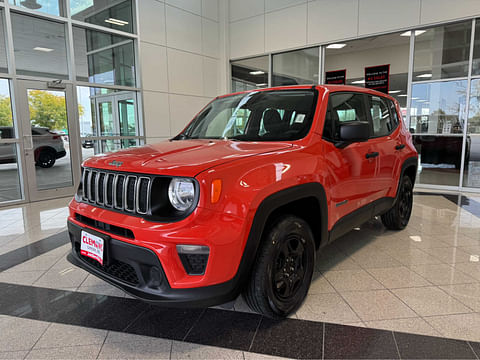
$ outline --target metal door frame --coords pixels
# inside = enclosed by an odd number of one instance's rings
[[[23,184],[25,191],[25,200],[29,202],[50,199],[74,195],[80,179],[80,169],[81,155],[79,130],[79,126],[75,112],[75,100],[74,85],[67,83],[60,84],[56,86],[51,82],[31,80],[17,80],[16,97],[16,107],[19,132],[19,141],[21,145],[20,155],[24,169]],[[36,170],[33,160],[33,142],[31,130],[28,96],[28,90],[32,89],[36,90],[55,91],[60,91],[65,93],[70,157],[70,163],[72,174],[72,185],[67,187],[42,190],[37,189]]]

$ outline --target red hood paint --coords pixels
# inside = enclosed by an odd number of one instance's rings
[[[225,140],[181,140],[179,141],[165,141],[157,144],[147,145],[140,147],[127,149],[112,153],[94,156],[86,160],[83,165],[87,167],[130,172],[194,177],[201,172],[218,165],[235,160],[255,155],[281,150],[293,146],[292,144],[283,142],[244,142]]]

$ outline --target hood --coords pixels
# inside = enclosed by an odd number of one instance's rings
[[[284,142],[243,142],[227,140],[181,140],[179,141],[166,141],[156,144],[147,145],[140,147],[127,149],[107,154],[96,155],[86,160],[83,165],[87,167],[129,172],[193,177],[205,170],[221,164],[255,155],[281,150],[294,145]]]

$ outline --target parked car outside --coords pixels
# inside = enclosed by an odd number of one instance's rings
[[[32,127],[31,129],[33,146],[34,152],[35,164],[43,168],[50,168],[55,164],[56,160],[67,155],[61,135],[53,132],[45,127]],[[17,162],[17,157],[14,148],[9,144],[0,145],[0,163],[13,163]],[[14,131],[12,127],[4,127],[0,127],[0,134],[1,138],[12,138]]]

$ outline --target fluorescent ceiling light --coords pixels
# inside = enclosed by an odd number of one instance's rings
[[[426,30],[416,30],[414,35],[417,36],[418,36],[426,32]],[[402,36],[411,36],[411,31],[407,31],[401,34],[399,35]]]
[[[402,92],[402,90],[393,90],[389,91],[390,94],[394,94]]]
[[[420,98],[416,97],[412,97],[411,100],[417,100]]]
[[[265,74],[265,72],[260,70],[256,70],[258,71],[250,71],[249,74],[254,75],[260,75]]]
[[[33,50],[38,51],[46,52],[50,52],[54,51],[54,49],[42,47],[36,47],[34,48],[33,49]]]
[[[402,95],[398,95],[398,97],[407,97],[407,94],[400,94]]]
[[[353,81],[352,84],[364,84],[365,82],[365,80],[356,80],[358,81]]]
[[[433,76],[432,73],[426,73],[424,74],[418,75],[415,77],[420,78],[431,78]]]
[[[113,18],[109,18],[105,20],[105,22],[120,26],[124,26],[128,24],[128,22],[126,21],[121,20]]]
[[[257,87],[267,86],[269,84],[265,83],[259,83],[261,84],[256,84]]]
[[[346,44],[342,43],[339,43],[335,44],[331,44],[326,47],[329,49],[340,49],[346,46]]]

